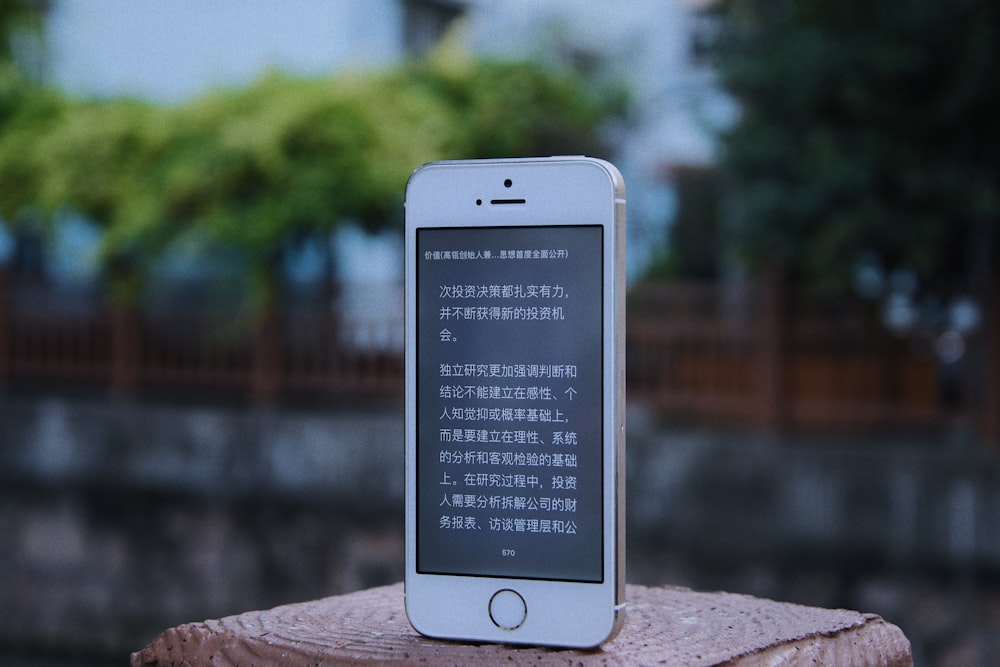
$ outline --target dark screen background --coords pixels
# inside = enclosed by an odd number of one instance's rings
[[[600,226],[417,229],[417,568],[419,572],[590,581],[602,581],[602,230]]]

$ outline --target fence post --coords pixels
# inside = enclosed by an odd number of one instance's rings
[[[111,387],[113,393],[123,396],[129,396],[135,393],[139,377],[139,330],[137,313],[134,306],[117,304],[111,306]]]
[[[757,330],[758,340],[758,365],[759,393],[758,424],[763,430],[773,433],[779,432],[787,425],[789,408],[786,384],[787,359],[789,352],[789,319],[786,282],[780,271],[772,271],[766,277],[762,285],[761,304],[758,314]]]
[[[11,307],[9,270],[6,265],[0,264],[0,392],[4,389],[11,370],[12,341],[11,330]]]
[[[253,401],[261,403],[271,402],[276,398],[279,390],[282,361],[282,341],[279,318],[273,305],[269,305],[258,319],[255,327],[252,357],[251,386],[251,397]]]
[[[987,446],[991,448],[1000,449],[1000,313],[996,312],[1000,301],[1000,279],[995,279],[988,292],[982,309],[986,313],[984,333],[986,340],[984,391],[979,408],[981,420],[982,437]]]

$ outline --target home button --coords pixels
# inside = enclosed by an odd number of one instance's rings
[[[490,617],[494,624],[503,629],[512,630],[519,628],[525,620],[527,611],[524,599],[515,591],[508,589],[503,589],[493,595],[489,604]]]

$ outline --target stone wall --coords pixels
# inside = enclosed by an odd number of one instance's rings
[[[334,594],[402,579],[402,428],[400,415],[392,412],[332,414],[262,411],[54,399],[20,400],[7,398],[0,403],[0,563],[0,646],[121,654],[139,647],[160,629],[180,622]]]
[[[99,400],[6,397],[0,400],[0,590],[0,666],[5,652],[120,656],[143,645],[159,630],[179,623],[345,592],[403,578],[403,468],[402,413],[396,408],[307,410],[206,407]],[[884,612],[870,586],[855,586],[856,581],[935,581],[992,579],[1000,570],[1000,466],[994,456],[920,442],[787,441],[715,430],[670,428],[634,409],[630,414],[628,453],[629,580],[639,583],[721,588],[826,606],[866,607],[901,625],[921,652],[920,640],[895,613],[907,614],[907,605],[886,603]]]
[[[978,569],[1000,573],[1000,459],[988,453],[918,439],[773,438],[760,435],[704,429],[664,430],[632,425],[637,436],[629,440],[629,514],[633,540],[664,541],[704,550],[734,549],[757,554],[842,562],[852,560],[898,568]]]

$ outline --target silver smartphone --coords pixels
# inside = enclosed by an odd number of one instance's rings
[[[622,625],[624,606],[624,184],[618,171],[606,161],[581,157],[436,162],[422,166],[409,178],[405,203],[406,418],[406,612],[415,630],[437,638],[572,647],[595,647],[613,636]]]

